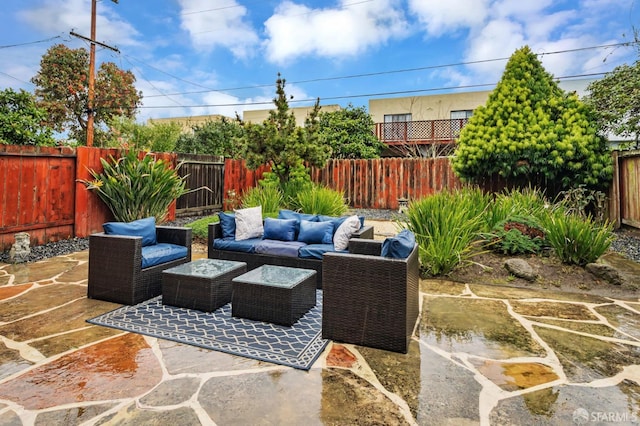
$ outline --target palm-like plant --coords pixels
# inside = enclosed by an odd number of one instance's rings
[[[116,160],[112,155],[108,160],[100,159],[104,170],[100,173],[90,169],[93,181],[82,181],[89,190],[95,190],[100,199],[107,205],[117,221],[129,222],[134,220],[153,216],[159,224],[165,220],[169,205],[177,198],[186,193],[185,186],[185,178],[181,177],[162,160],[156,160],[152,156],[146,155],[140,159],[135,151],[130,151]]]

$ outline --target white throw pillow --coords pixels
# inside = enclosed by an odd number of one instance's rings
[[[252,238],[257,238],[262,236],[264,231],[261,206],[235,210],[235,217],[236,227],[235,240],[244,240]]]
[[[334,234],[333,241],[335,250],[346,250],[348,247],[348,242],[352,235],[360,229],[361,225],[359,217],[357,215],[353,215],[344,220],[344,221],[338,228]]]

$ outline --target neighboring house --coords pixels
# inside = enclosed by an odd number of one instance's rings
[[[472,115],[475,108],[485,103],[491,91],[466,92],[381,99],[370,99],[369,104],[369,113],[376,124],[375,131],[377,137],[387,145],[388,149],[383,155],[388,156],[438,156],[447,155],[452,152],[461,129]]]
[[[195,125],[201,125],[207,122],[212,121],[219,121],[224,118],[231,119],[222,115],[214,115],[192,116],[150,119],[146,122],[149,124],[154,124],[169,123],[174,122],[180,124],[185,132],[192,132]]]
[[[243,121],[257,124],[261,123],[268,118],[269,112],[274,109],[261,109],[259,110],[245,110],[242,117]],[[290,109],[293,113],[296,119],[296,122],[299,126],[303,126],[306,118],[313,108],[313,106],[306,106],[304,107],[291,107]],[[333,112],[341,109],[340,105],[321,105],[320,112]]]

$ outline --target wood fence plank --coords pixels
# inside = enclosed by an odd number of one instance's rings
[[[7,195],[5,208],[7,212],[5,219],[5,227],[17,226],[19,223],[18,214],[20,206],[19,201],[20,196],[19,191],[20,186],[21,158],[10,157],[8,163],[6,181]]]
[[[8,202],[8,174],[8,169],[9,165],[10,157],[2,156],[0,159],[0,208],[0,229],[6,226],[6,217],[8,210],[6,207]]]

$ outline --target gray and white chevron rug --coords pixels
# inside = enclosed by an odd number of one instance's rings
[[[317,290],[317,304],[291,327],[232,317],[230,303],[211,313],[165,305],[161,304],[163,297],[159,296],[136,305],[122,307],[88,320],[89,323],[123,330],[250,358],[288,366],[299,369],[308,370],[325,348],[327,340],[321,338],[322,312],[322,291]]]

